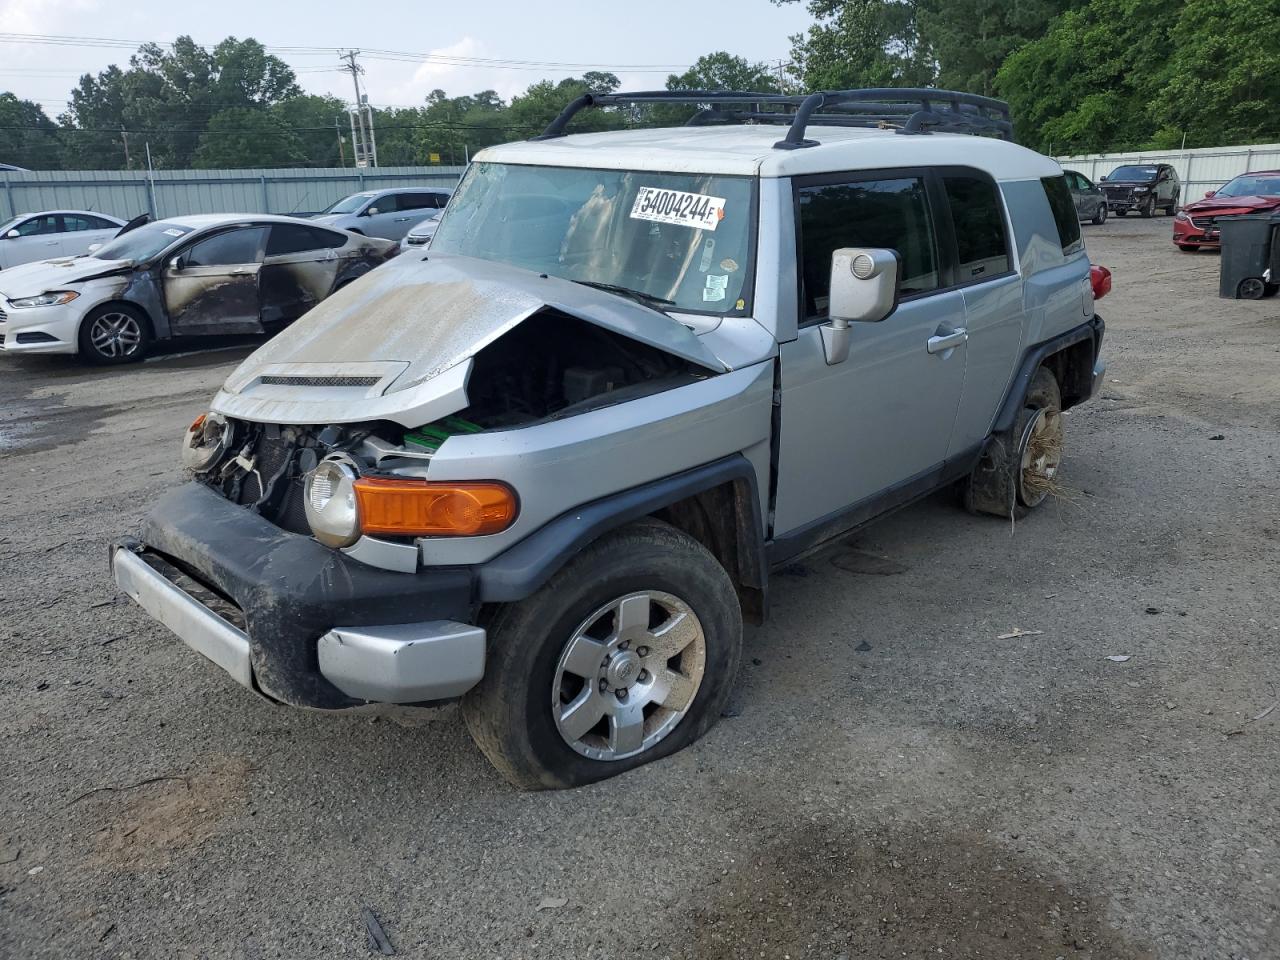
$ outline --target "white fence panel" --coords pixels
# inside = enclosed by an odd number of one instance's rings
[[[1138,151],[1056,157],[1063,167],[1078,171],[1096,182],[1122,164],[1137,163],[1168,163],[1174,167],[1182,183],[1182,200],[1187,203],[1199,198],[1205,192],[1218,189],[1231,179],[1246,172],[1280,169],[1280,144],[1259,144],[1255,145],[1182,150]]]

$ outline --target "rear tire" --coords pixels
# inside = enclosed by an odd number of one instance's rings
[[[87,362],[97,365],[116,365],[140,361],[146,356],[153,340],[149,320],[139,309],[126,304],[106,304],[91,311],[81,323],[78,338],[79,355]]]
[[[963,488],[964,506],[972,513],[985,513],[1009,519],[1020,519],[1045,501],[1052,491],[1060,466],[1065,437],[1059,386],[1052,372],[1041,366],[1032,379],[1023,405],[1009,433],[993,436],[979,464]]]
[[[523,789],[565,789],[598,781],[669,755],[694,742],[714,724],[723,710],[737,673],[742,643],[741,611],[733,582],[714,556],[696,540],[661,521],[646,519],[605,535],[585,549],[527,599],[496,608],[488,624],[488,660],[483,681],[463,698],[462,712],[475,743],[509,782]]]

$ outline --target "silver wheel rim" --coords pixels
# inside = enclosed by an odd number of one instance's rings
[[[624,760],[650,750],[674,730],[694,703],[706,670],[706,637],[700,622],[688,604],[671,594],[658,591],[642,591],[623,596],[600,607],[578,626],[563,649],[553,678],[551,706],[557,729],[565,742],[579,754],[600,761]]]
[[[1034,507],[1043,502],[1053,488],[1061,463],[1064,435],[1061,411],[1049,408],[1040,408],[1027,426],[1020,467],[1018,486],[1018,497],[1025,506]]]
[[[128,356],[136,352],[142,342],[142,332],[138,321],[129,314],[114,312],[99,315],[93,322],[89,330],[90,341],[95,350],[105,357],[114,358]]]

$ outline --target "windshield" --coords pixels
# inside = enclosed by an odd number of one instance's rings
[[[324,211],[324,214],[345,214],[357,212],[375,194],[369,193],[362,193],[349,196],[340,200]]]
[[[1215,197],[1266,196],[1280,196],[1280,176],[1269,176],[1265,177],[1246,175],[1235,178],[1215,193]]]
[[[94,258],[104,260],[128,260],[138,262],[149,260],[191,232],[192,228],[165,221],[159,221],[138,227],[125,234],[110,241],[93,253]]]
[[[1116,168],[1109,177],[1110,180],[1133,180],[1142,181],[1154,179],[1157,174],[1157,167],[1153,165],[1130,165]]]
[[[432,241],[432,250],[497,261],[579,282],[633,292],[650,303],[661,302],[678,311],[720,314],[749,310],[748,271],[752,262],[753,186],[751,178],[724,176],[475,163],[454,193]]]

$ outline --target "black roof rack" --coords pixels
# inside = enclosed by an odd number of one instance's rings
[[[744,91],[652,91],[632,93],[585,94],[568,105],[535,141],[562,137],[574,115],[588,108],[650,104],[692,105],[702,108],[686,123],[690,126],[735,123],[769,123],[790,125],[786,136],[774,145],[779,149],[798,149],[818,145],[805,137],[808,125],[872,127],[891,129],[903,134],[925,134],[937,131],[976,134],[993,134],[1012,142],[1013,128],[1008,103],[975,94],[927,88],[871,88],[855,90],[822,91],[807,95],[789,95]]]

